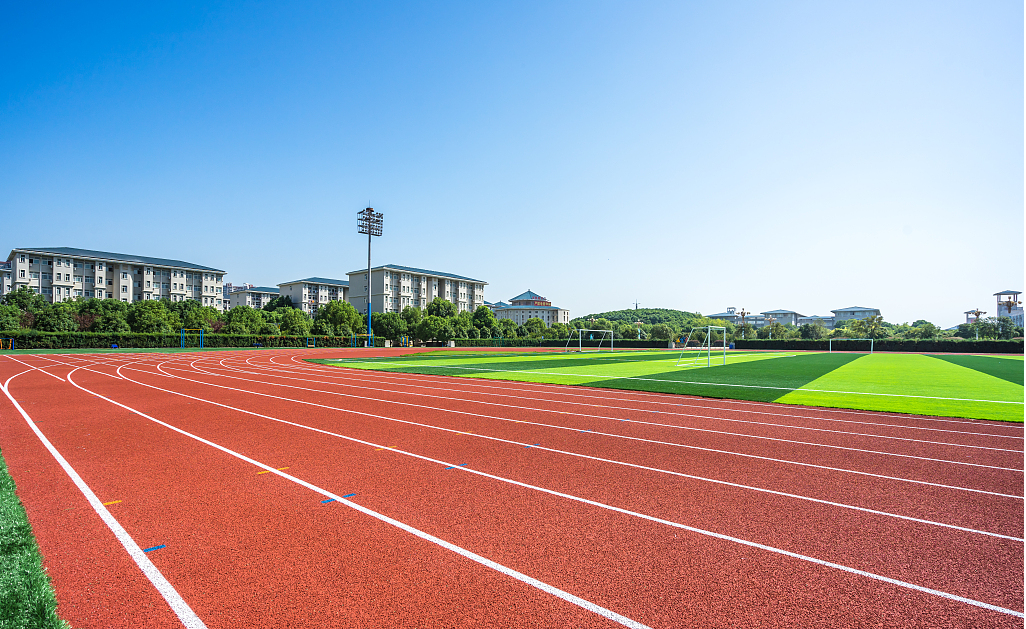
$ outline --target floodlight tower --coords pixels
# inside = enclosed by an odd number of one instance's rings
[[[358,233],[364,234],[368,234],[368,252],[367,293],[366,297],[367,301],[368,329],[368,347],[373,347],[371,290],[372,286],[371,277],[371,244],[372,236],[381,236],[383,231],[383,214],[374,212],[373,207],[368,207],[358,213]]]
[[[968,311],[967,314],[971,314],[975,317],[974,321],[975,327],[976,340],[979,341],[979,321],[981,316],[987,312],[978,309],[972,311]]]
[[[742,339],[746,338],[745,337],[745,318],[751,313],[746,311],[742,308],[738,314],[741,319],[741,323]]]
[[[638,340],[641,340],[641,336],[642,332],[641,328],[643,324],[643,322],[639,320],[638,320],[634,322],[634,325],[637,326]]]

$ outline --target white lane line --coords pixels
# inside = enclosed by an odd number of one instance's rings
[[[1023,450],[1002,448],[947,442],[939,442],[912,438],[843,431],[803,426],[798,426],[697,414],[666,411],[629,408],[577,402],[564,403],[588,407],[648,413],[751,425],[853,436],[946,446],[956,448],[969,448],[1023,454]],[[460,402],[552,413],[563,413],[550,408],[527,407],[488,401],[453,397],[408,391],[400,391],[361,385],[320,381],[307,378],[298,378],[277,374],[257,373],[236,368],[224,366],[225,369],[241,373],[341,387]],[[508,395],[504,396],[551,403],[552,401],[538,398]],[[682,428],[686,427],[629,420],[633,423],[644,423],[653,425]],[[455,390],[437,386],[436,390],[453,391]],[[599,416],[579,415],[598,418],[611,419],[607,417]],[[206,369],[215,369],[207,365]]]
[[[43,369],[39,368],[27,363],[17,359],[10,355],[7,355],[7,359],[8,358],[23,365],[28,367],[33,370],[41,372],[53,378],[55,378],[63,382],[65,381],[64,379],[48,372]]]
[[[927,427],[851,420],[784,413],[739,409],[729,409],[703,405],[662,402],[637,401],[644,404],[658,404],[664,406],[699,408],[709,411],[722,411],[829,422],[852,424],[875,427],[948,433],[973,436],[1023,440],[1023,436],[1005,435]],[[587,406],[650,413],[691,416],[679,413],[633,407],[597,404],[549,398],[527,397],[521,394],[510,393],[508,388],[502,389],[500,393],[472,391],[465,388],[457,388],[411,384],[406,380],[395,382],[387,379],[361,378],[347,378],[343,382],[331,383],[340,386],[352,386],[347,382],[355,381],[423,389],[452,391],[463,394],[535,400],[552,403]],[[633,402],[627,399],[619,400],[602,396],[595,396],[566,394],[573,397],[596,398],[609,401]],[[253,366],[269,375],[280,374],[282,370],[275,370]],[[377,371],[353,370],[358,373],[364,374],[389,373]],[[540,391],[528,389],[519,389],[533,393],[551,393],[548,391]],[[724,421],[744,421],[720,417],[709,417]],[[309,370],[313,373],[330,377],[321,370]],[[803,426],[786,426],[790,428],[819,430]],[[227,365],[224,360],[218,362],[226,368],[237,368]],[[777,425],[751,421],[750,423],[761,425]],[[886,435],[864,435],[869,436],[886,438]],[[299,369],[287,372],[299,374]],[[443,381],[444,384],[454,384],[450,381]],[[1021,450],[1010,450],[1014,452],[1024,452]],[[864,434],[862,433],[842,433],[846,434]]]
[[[872,450],[843,446],[724,431],[688,426],[666,424],[580,413],[573,416],[670,428],[674,429],[722,435],[832,449],[858,452],[898,458],[903,458],[1022,473],[1023,468],[1011,468],[975,463]],[[262,384],[356,399],[413,407],[442,412],[460,414],[521,423],[530,423],[512,419],[453,409],[417,404],[395,400],[389,400],[333,391],[313,389],[280,383],[259,381],[218,373],[206,372],[194,365],[192,370],[216,377],[233,379]],[[555,411],[488,402],[484,404],[507,408],[539,412],[560,413]],[[613,437],[643,441],[648,440],[620,435],[601,433]],[[455,399],[442,396],[433,396],[426,394],[410,394],[425,397],[447,400]],[[568,427],[543,424],[534,425],[570,430]],[[189,372],[182,365],[170,368]],[[665,443],[657,441],[650,441],[654,443]],[[687,447],[681,444],[672,444]]]
[[[675,476],[688,479],[799,500],[909,521],[1018,542],[1024,542],[1022,538],[923,519],[810,497],[693,475],[685,473],[535,445],[535,449],[557,454]],[[404,420],[360,411],[354,411],[306,401],[222,386],[177,376],[170,376],[184,381],[258,395],[264,397],[336,411],[381,419],[398,423],[483,439],[490,441],[520,446],[530,445],[529,443],[461,431],[408,420]],[[357,438],[275,418],[243,409],[144,383],[125,377],[128,381],[161,391],[212,404],[240,412],[251,414],[308,430],[360,443],[367,443]],[[131,366],[125,366],[126,370],[155,375]],[[159,370],[164,365],[158,365]]]
[[[443,376],[390,371],[386,369],[368,369],[325,365],[326,369],[313,368],[323,363],[311,363],[304,360],[304,368],[312,372],[324,374],[334,369],[346,369],[356,373],[374,373],[383,377],[388,376],[400,383],[414,381],[459,384],[475,388],[524,391],[542,393],[552,393],[569,397],[585,397],[613,401],[629,401],[634,400],[646,403],[676,406],[677,402],[666,402],[667,398],[683,395],[679,394],[597,388],[589,395],[568,392],[581,388],[577,386],[513,380],[503,381],[501,386],[485,383],[493,383],[497,380],[457,376]],[[912,415],[905,413],[881,412],[852,409],[838,409],[827,407],[806,407],[810,412],[892,418],[905,418],[918,421],[981,426],[980,421]],[[701,408],[747,412],[746,407],[762,407],[777,408],[784,406],[795,408],[801,406],[723,398],[703,398],[704,405],[695,405]],[[986,424],[1000,429],[1005,427],[1007,423],[1000,425]],[[713,403],[729,405],[725,407],[713,406]],[[692,395],[683,399],[695,399]]]
[[[900,587],[1020,618],[1025,616],[1022,612],[873,573],[806,555],[732,536],[694,527],[572,495],[507,479],[464,467],[457,467],[456,469],[611,511],[725,541],[731,542],[891,584]],[[72,384],[90,393],[175,431],[190,437],[298,483],[322,494],[342,502],[367,514],[392,524],[394,520],[358,505],[267,465],[263,464],[154,418],[136,410],[79,386],[69,379]],[[275,421],[325,434],[337,436],[350,441],[373,447],[386,447],[379,444],[343,436],[253,412],[235,408],[219,403],[137,382],[148,387]],[[453,465],[451,463],[407,452],[403,454],[442,465]],[[415,534],[422,533],[404,524],[403,529]],[[437,539],[424,532],[422,538],[433,542]],[[467,551],[467,557],[478,561],[479,556]],[[134,382],[122,374],[126,380]]]
[[[189,629],[205,629],[206,626],[154,564],[148,558],[141,548],[113,516],[74,469],[39,429],[34,422],[9,391],[10,378],[2,389],[7,398],[11,401],[32,430],[86,498],[90,505],[112,532],[141,570],[165,600],[185,627]],[[70,382],[70,372],[68,376]]]
[[[472,367],[449,366],[405,363],[396,367],[410,367],[466,370],[495,373],[519,373],[543,375],[553,375],[573,377],[615,379],[622,380],[633,380],[708,386],[716,386],[776,390],[826,393],[850,395],[862,395],[921,399],[986,403],[1020,405],[1026,404],[1026,402],[1015,401],[993,400],[900,394],[868,392],[824,390],[805,388],[797,388],[756,385],[748,385],[732,383],[719,383],[651,378],[571,373],[552,372],[533,370],[507,370]],[[369,361],[339,361],[348,364],[377,364]]]
[[[159,420],[133,408],[76,384],[69,373],[68,382],[79,389],[180,434],[186,436],[297,484],[336,501],[378,520],[384,522],[498,572],[594,613],[632,629],[652,629],[648,626],[503,565],[409,525],[346,499],[341,496],[241,454],[230,449]]]

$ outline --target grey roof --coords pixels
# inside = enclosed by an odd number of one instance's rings
[[[500,301],[501,302],[493,303],[485,302],[485,304],[491,306],[489,307],[498,308],[509,308],[510,304]]]
[[[547,306],[525,305],[506,305],[502,306],[496,305],[495,308],[500,308],[504,310],[515,309],[532,310],[561,310],[556,306]]]
[[[288,282],[283,282],[278,286],[302,282],[316,284],[343,286],[349,286],[349,282],[346,280],[341,280],[317,277],[311,277],[309,278],[301,279]]]
[[[430,275],[450,278],[484,284],[488,283],[478,279],[453,274],[397,265],[388,264],[376,267],[372,267],[372,271],[385,269],[392,270],[396,270],[421,275]],[[361,273],[365,273],[367,269],[361,269],[348,272],[347,275],[351,275]]]
[[[1021,294],[1021,291],[1016,291],[1006,290],[994,294],[994,296],[1003,295],[1017,295]]]
[[[831,319],[834,317],[830,316],[810,315],[803,315],[799,318],[814,319]]]
[[[765,311],[760,314],[766,315],[773,314],[795,314],[799,316],[799,317],[804,316],[799,313],[795,311],[788,310],[784,310],[780,309],[780,310]]]
[[[839,312],[859,311],[868,310],[879,310],[875,308],[861,307],[849,307],[833,310],[830,311],[835,313]]]
[[[520,300],[535,300],[548,301],[546,298],[539,295],[528,289],[527,291],[515,297],[511,298],[511,301]]]
[[[232,292],[252,292],[269,293],[280,294],[279,289],[275,287],[253,287],[239,290]]]
[[[178,260],[166,259],[150,257],[65,247],[45,247],[41,248],[17,248],[12,251],[8,259],[14,258],[15,251],[82,258],[91,258],[155,266],[165,266],[197,270],[225,273],[225,270],[195,264]]]

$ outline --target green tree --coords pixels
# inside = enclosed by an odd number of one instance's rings
[[[476,328],[483,330],[489,330],[495,325],[496,319],[491,309],[482,305],[475,310],[473,314],[473,323]]]
[[[420,321],[416,330],[416,336],[419,340],[426,341],[437,339],[442,334],[442,330],[447,324],[446,319],[438,316],[429,314]]]
[[[0,331],[15,331],[20,329],[21,311],[14,305],[1,304],[0,307]]]
[[[456,316],[457,310],[456,305],[451,302],[440,297],[435,297],[427,307],[427,314],[430,316],[435,316],[443,318],[448,318]]]
[[[246,305],[237,305],[224,314],[225,326],[222,331],[228,334],[256,334],[264,320],[258,311]]]
[[[128,308],[126,319],[131,331],[139,333],[170,333],[174,331],[169,316],[169,312],[162,301],[155,300],[133,302]]]
[[[75,309],[65,302],[61,302],[54,304],[49,304],[43,309],[35,314],[35,329],[42,331],[55,332],[72,332],[78,330],[78,325],[73,316],[75,313]]]
[[[527,320],[523,326],[527,332],[527,336],[534,338],[540,338],[544,333],[546,326],[543,320],[536,317],[532,317]]]
[[[263,306],[263,310],[267,312],[273,312],[281,308],[294,308],[293,302],[289,296],[280,295],[271,300]]]
[[[570,329],[567,324],[556,322],[550,328],[550,333],[552,334],[552,338],[559,339],[565,339],[569,337],[570,333]]]
[[[819,323],[808,323],[800,326],[798,330],[800,338],[805,339],[821,339],[827,337],[827,331],[823,325]]]
[[[296,336],[305,336],[310,334],[312,323],[308,316],[299,309],[289,308],[283,313],[280,326],[282,334]]]
[[[394,341],[407,332],[407,326],[406,322],[400,314],[392,312],[387,312],[373,316],[372,321],[372,327],[375,337],[382,337]]]
[[[650,333],[651,338],[661,340],[668,340],[672,338],[673,332],[669,325],[660,323],[652,326]]]
[[[496,327],[500,328],[500,338],[517,338],[517,325],[512,319],[498,319]]]
[[[335,334],[352,334],[352,329],[359,327],[361,323],[361,317],[350,303],[342,301],[331,301],[318,309],[314,318],[315,323],[322,322],[321,329],[330,330]],[[377,318],[382,315],[374,315],[374,326],[376,334],[377,326]]]
[[[407,325],[408,330],[412,331],[416,329],[423,317],[423,313],[420,308],[413,306],[406,306],[402,311],[401,315]]]
[[[854,320],[849,323],[849,330],[852,335],[857,338],[870,338],[877,339],[886,337],[883,326],[883,320],[882,316],[871,316],[864,319]]]
[[[21,286],[17,290],[10,292],[3,296],[2,301],[3,305],[13,305],[23,312],[38,312],[44,309],[48,304],[45,298],[29,289],[27,286]]]

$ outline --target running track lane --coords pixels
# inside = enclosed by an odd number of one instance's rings
[[[102,378],[104,377],[99,377]]]

